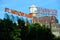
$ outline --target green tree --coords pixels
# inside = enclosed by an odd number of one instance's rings
[[[55,36],[54,40],[60,40],[60,36],[56,37]]]
[[[23,28],[22,32],[23,30],[22,36],[24,37],[21,39],[26,40],[54,40],[54,36],[49,28],[45,27],[45,25],[41,26],[40,24],[37,23],[33,24],[27,25],[27,27]]]
[[[13,23],[13,22],[10,18],[10,17],[5,16],[7,17],[2,20],[0,18],[0,40],[20,40],[21,39],[20,36],[20,31],[21,31],[20,27],[15,24],[17,23]]]
[[[2,20],[0,18],[0,40],[60,40],[59,36],[58,38],[55,38],[55,37],[52,33],[50,29],[44,25],[41,26],[39,23],[31,24],[27,22],[27,23],[26,27],[25,24],[24,20],[22,20],[18,18],[17,24],[18,24],[17,26],[15,22],[14,24],[13,22],[8,15],[5,16],[7,17]]]
[[[11,29],[8,27],[11,27],[12,23],[13,22],[9,19],[2,19],[4,20],[0,20],[0,32],[1,30],[0,35],[0,39],[2,40],[6,40],[10,39],[9,36],[10,38],[9,33]]]

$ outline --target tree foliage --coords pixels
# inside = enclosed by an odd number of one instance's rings
[[[25,40],[54,40],[54,36],[49,28],[48,28],[43,25],[42,27],[40,24],[36,23],[34,24],[28,25],[28,26],[23,28],[22,31],[23,32],[22,35],[23,36],[22,39]]]
[[[27,24],[25,27],[25,22],[23,20],[19,19],[18,18],[17,24],[18,24],[17,26],[15,22],[14,24],[13,21],[8,17],[4,19],[2,19],[4,20],[0,19],[0,40],[60,40],[59,36],[58,38],[54,38],[56,37],[52,34],[51,30],[44,25],[41,26],[39,23],[32,24],[28,23]]]
[[[2,21],[0,18],[0,40],[20,40],[21,38],[20,37],[20,33],[21,29],[15,24],[17,23],[13,23],[13,21],[9,18],[4,18]]]

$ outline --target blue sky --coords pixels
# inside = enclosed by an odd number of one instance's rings
[[[25,13],[29,13],[29,7],[33,4],[37,6],[38,7],[46,8],[50,9],[54,9],[58,10],[58,14],[57,18],[59,21],[60,24],[60,0],[0,0],[0,18],[4,18],[4,12],[5,14],[4,9],[5,7],[19,11],[21,11]]]

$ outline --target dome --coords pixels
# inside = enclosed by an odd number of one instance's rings
[[[31,5],[30,8],[30,13],[36,13],[37,9],[35,5]]]
[[[35,5],[31,5],[30,7],[37,7]]]

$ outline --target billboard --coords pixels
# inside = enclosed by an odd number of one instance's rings
[[[57,16],[57,10],[53,9],[55,10],[51,9],[49,9],[37,7],[37,13],[42,15],[49,16]]]

